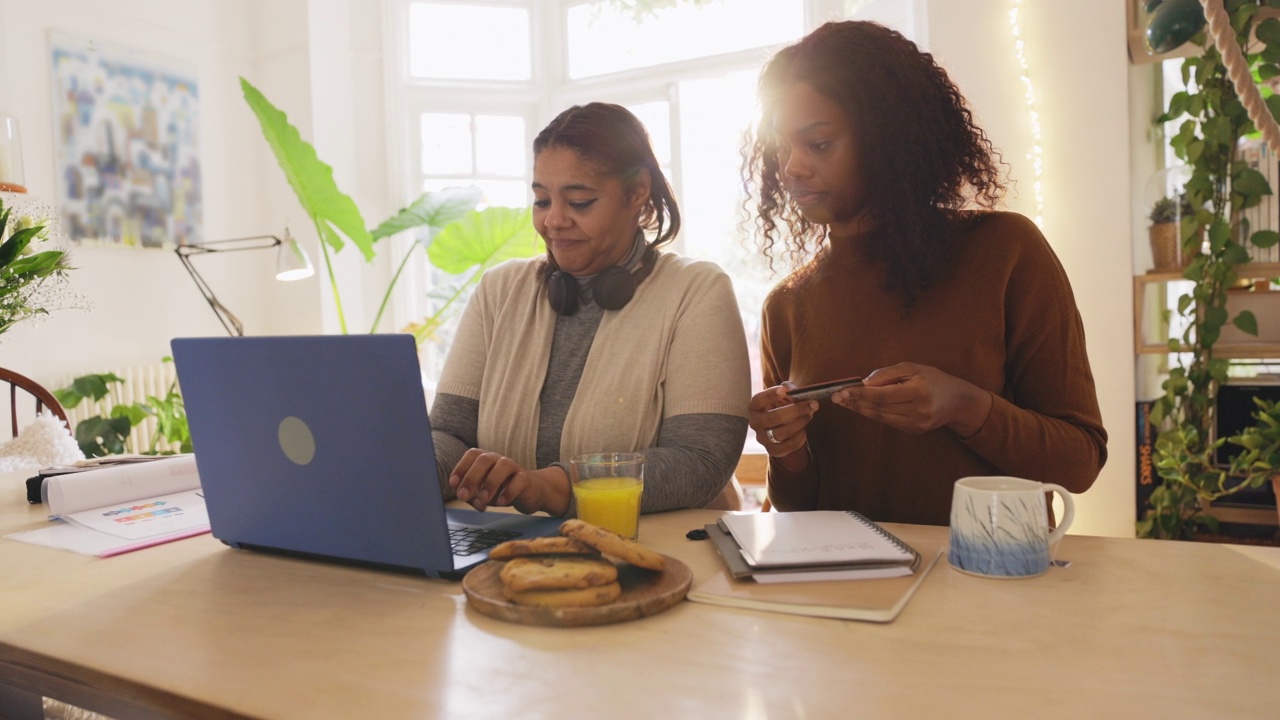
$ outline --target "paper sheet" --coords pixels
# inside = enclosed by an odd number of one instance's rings
[[[62,521],[54,521],[48,526],[35,530],[9,534],[6,538],[57,549],[67,550],[81,554],[102,557],[106,557],[209,532],[208,526],[187,531],[152,537],[142,541],[127,540],[120,537],[86,529],[80,526]]]
[[[184,492],[159,496],[138,501],[108,505],[101,508],[64,514],[63,519],[88,530],[104,533],[128,540],[136,540],[209,526],[207,509],[198,489]]]
[[[91,555],[105,557],[208,532],[209,523],[193,455],[184,455],[169,459],[110,467],[98,470],[48,477],[41,492],[54,522],[47,527],[6,535],[11,539]]]

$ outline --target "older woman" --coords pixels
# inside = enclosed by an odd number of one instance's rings
[[[746,438],[749,371],[745,338],[731,282],[716,265],[660,251],[680,230],[680,214],[671,189],[658,165],[643,125],[621,106],[595,103],[568,108],[543,129],[534,141],[533,222],[549,249],[546,258],[510,261],[486,272],[467,308],[445,364],[430,418],[444,491],[482,510],[491,505],[511,505],[521,511],[564,515],[573,511],[567,459],[588,452],[643,452],[646,460],[642,513],[705,505],[728,484]]]

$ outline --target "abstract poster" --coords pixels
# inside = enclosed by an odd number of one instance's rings
[[[197,242],[201,239],[202,207],[199,152],[199,122],[197,69],[193,63],[169,60],[119,46],[52,33],[51,39],[54,133],[58,199],[62,232],[78,243],[160,248]]]

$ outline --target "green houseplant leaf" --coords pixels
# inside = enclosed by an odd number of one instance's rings
[[[67,269],[67,260],[65,251],[55,250],[49,250],[25,256],[13,261],[7,268],[12,274],[33,277],[44,277],[61,269]]]
[[[404,231],[425,226],[429,229],[404,254],[385,292],[369,332],[375,332],[388,305],[394,288],[417,247],[426,245],[440,230],[462,217],[483,199],[483,191],[474,186],[446,188],[436,192],[427,192],[373,230],[371,234],[375,240]]]
[[[339,230],[358,247],[368,261],[374,256],[373,242],[354,200],[339,190],[333,177],[333,168],[319,159],[313,146],[301,138],[299,131],[288,120],[287,115],[269,102],[253,85],[241,77],[241,86],[246,100],[257,116],[264,134],[288,180],[305,212],[312,218],[323,241],[336,251],[342,250],[343,242],[334,229]]]
[[[424,225],[437,230],[462,217],[483,199],[483,193],[477,186],[446,188],[436,192],[425,193],[407,207],[383,222],[370,233],[374,241],[388,236]]]
[[[0,268],[7,268],[16,260],[29,244],[32,239],[42,228],[38,226],[17,231],[0,246]]]
[[[483,270],[510,258],[527,257],[543,252],[543,244],[532,226],[530,209],[490,207],[482,211],[472,211],[440,232],[428,247],[428,256],[433,265],[448,273],[457,274],[478,266]]]
[[[507,259],[536,255],[546,251],[532,227],[529,209],[490,207],[481,212],[472,210],[484,197],[477,187],[461,187],[426,193],[371,230],[366,230],[355,202],[336,187],[331,167],[319,160],[314,148],[304,140],[285,115],[244,78],[240,78],[244,97],[258,118],[264,134],[297,197],[314,224],[320,239],[341,329],[344,334],[348,331],[328,248],[338,251],[344,246],[339,231],[360,248],[366,259],[373,259],[375,241],[421,226],[429,228],[406,252],[390,282],[369,331],[376,332],[392,292],[416,247],[426,246],[430,263],[453,275],[476,267],[475,273],[459,284],[436,314],[411,327],[420,344],[440,325],[445,310],[473,284],[484,270]]]
[[[1233,325],[1243,332],[1254,336],[1258,336],[1258,330],[1256,317],[1252,311],[1245,310],[1241,312],[1232,321]]]
[[[132,425],[129,417],[121,416],[106,418],[96,416],[78,423],[75,432],[75,438],[85,456],[90,458],[123,453],[125,449],[124,443],[130,433]]]
[[[75,378],[69,386],[54,390],[53,394],[65,408],[74,408],[87,399],[98,401],[108,398],[102,407],[103,413],[80,421],[73,434],[87,458],[123,453],[132,430],[154,416],[156,420],[156,432],[152,435],[150,448],[141,452],[149,455],[164,454],[157,448],[161,439],[165,440],[179,452],[191,452],[190,436],[183,401],[175,379],[163,399],[149,395],[144,403],[117,403],[118,397],[113,391],[113,385],[122,384],[126,381],[113,373],[83,375]],[[165,356],[163,362],[171,362],[173,358]]]
[[[86,375],[75,378],[70,386],[53,390],[53,394],[60,404],[69,409],[77,407],[81,401],[88,398],[98,402],[109,393],[111,384],[124,383],[124,379],[112,373]]]
[[[450,224],[433,239],[428,249],[428,257],[432,264],[443,271],[457,275],[475,267],[476,271],[455,286],[439,309],[419,323],[413,323],[407,328],[420,344],[433,335],[442,323],[447,311],[480,277],[486,269],[508,259],[536,256],[545,252],[545,246],[532,227],[530,210],[501,207],[488,207],[483,210],[470,212]]]

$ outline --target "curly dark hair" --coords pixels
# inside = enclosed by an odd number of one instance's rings
[[[561,112],[535,138],[532,148],[535,157],[545,149],[551,147],[571,149],[583,159],[597,163],[604,171],[628,184],[636,178],[641,169],[647,169],[650,176],[650,199],[640,220],[641,227],[654,233],[653,248],[674,240],[681,226],[680,212],[672,189],[661,169],[654,153],[648,132],[641,121],[624,107],[611,103],[592,102],[585,105],[574,105]]]
[[[786,197],[773,128],[774,118],[785,91],[796,84],[806,84],[841,107],[851,121],[866,195],[864,204],[874,233],[873,250],[886,267],[885,288],[902,297],[908,309],[920,292],[930,286],[945,265],[955,224],[971,207],[995,208],[1005,190],[998,167],[1001,157],[976,123],[961,93],[934,59],[896,31],[870,21],[829,22],[775,55],[764,67],[758,84],[762,110],[759,124],[744,142],[742,175],[748,196],[743,205],[750,217],[755,196],[755,224],[760,247],[772,266],[779,253],[798,265],[812,262],[825,242],[826,227],[806,221]]]

